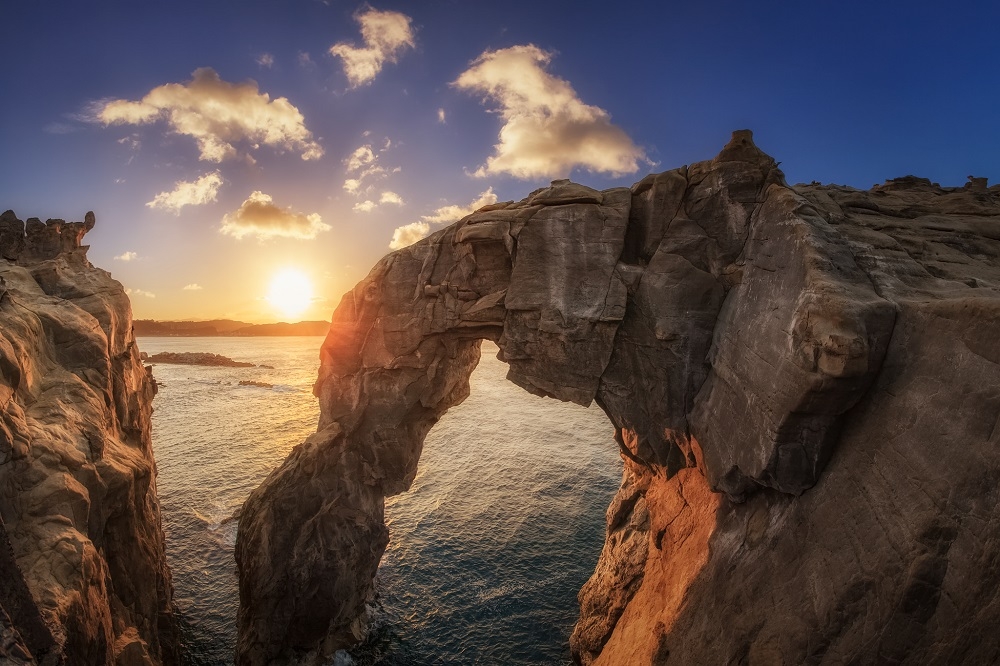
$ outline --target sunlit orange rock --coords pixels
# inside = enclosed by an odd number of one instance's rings
[[[157,387],[141,360],[133,333],[130,302],[121,284],[88,262],[81,239],[96,223],[92,212],[81,222],[29,219],[25,225],[9,210],[0,217],[0,664],[116,664],[120,666],[178,664],[178,646],[173,617],[171,577],[166,561],[151,437],[152,399]]]

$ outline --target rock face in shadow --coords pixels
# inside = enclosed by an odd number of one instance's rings
[[[177,663],[171,600],[171,579],[165,558],[150,434],[150,418],[155,385],[139,358],[132,331],[131,307],[121,285],[88,262],[80,239],[95,225],[92,212],[81,222],[28,220],[26,226],[9,210],[0,217],[0,570],[0,662],[20,664],[105,664],[121,666]]]
[[[236,547],[241,596],[237,664],[314,663],[363,637],[372,577],[387,543],[383,498],[406,490],[414,478],[424,436],[444,411],[465,399],[482,338],[497,341],[512,381],[533,393],[587,405],[595,399],[614,424],[625,467],[622,485],[607,514],[607,538],[595,574],[580,592],[581,615],[571,639],[572,655],[581,664],[806,663],[987,663],[1000,659],[1000,637],[987,629],[1000,620],[993,592],[1000,579],[1000,524],[994,519],[1000,494],[1000,191],[975,178],[964,188],[945,188],[908,176],[864,192],[836,186],[788,186],[776,164],[741,130],[715,159],[647,177],[631,188],[602,191],[560,180],[520,201],[488,206],[418,243],[388,255],[344,298],[334,315],[315,388],[321,407],[320,427],[246,500]]]

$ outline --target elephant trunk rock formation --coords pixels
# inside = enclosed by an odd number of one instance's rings
[[[443,412],[467,397],[482,338],[498,342],[510,379],[530,392],[586,405],[595,399],[612,421],[625,463],[623,482],[607,513],[608,535],[596,571],[580,593],[581,614],[570,642],[575,659],[582,664],[745,663],[986,663],[1000,656],[995,588],[1000,579],[1000,489],[1000,191],[977,178],[964,188],[941,188],[923,179],[901,178],[866,192],[838,186],[788,186],[776,164],[741,130],[714,160],[647,177],[631,187],[600,191],[559,180],[519,202],[490,205],[416,244],[388,255],[340,303],[321,353],[319,428],[246,500],[236,548],[241,594],[237,664],[259,666],[276,660],[311,663],[363,637],[365,606],[387,538],[383,498],[406,490],[414,479],[424,437]]]
[[[0,664],[70,664],[136,666],[177,663],[170,571],[166,565],[149,425],[155,385],[141,361],[132,331],[131,307],[121,284],[88,262],[81,239],[96,223],[92,212],[81,222],[29,219],[25,225],[10,210],[0,215]]]

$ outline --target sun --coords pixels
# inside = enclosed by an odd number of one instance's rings
[[[286,317],[293,318],[302,314],[311,305],[313,294],[313,288],[310,280],[301,270],[290,268],[286,268],[275,274],[271,281],[267,298],[272,307]]]

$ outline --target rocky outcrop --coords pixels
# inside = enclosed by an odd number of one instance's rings
[[[582,664],[811,663],[991,663],[1000,658],[1000,636],[988,630],[1000,620],[994,589],[1000,581],[1000,490],[1000,190],[977,178],[964,188],[944,188],[910,176],[864,192],[836,186],[788,186],[775,162],[743,130],[713,160],[647,177],[632,187],[600,191],[560,180],[520,201],[488,206],[415,245],[386,256],[340,303],[321,353],[319,428],[246,500],[237,543],[241,599],[237,664],[312,663],[361,638],[372,579],[387,541],[382,501],[412,483],[425,434],[445,410],[465,398],[482,339],[496,340],[512,381],[534,393],[587,405],[595,399],[614,424],[625,467],[622,486],[608,511],[608,536],[597,569],[580,594],[581,615],[570,642],[575,659]]]
[[[130,303],[120,284],[88,262],[80,239],[95,225],[92,212],[81,222],[29,219],[25,225],[9,210],[0,217],[0,570],[0,663],[145,665],[176,663],[170,575],[165,558],[150,433],[154,383],[141,362],[132,332]]]
[[[152,363],[191,365],[219,367],[258,367],[255,363],[236,361],[223,355],[206,352],[161,352],[147,356],[143,353],[142,360]]]

